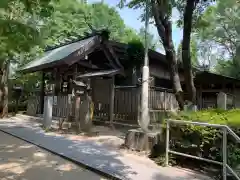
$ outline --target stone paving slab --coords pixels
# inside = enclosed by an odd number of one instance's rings
[[[60,157],[40,148],[20,139],[7,134],[0,131],[0,179],[3,180],[77,180],[81,179],[98,180],[107,180],[100,175],[81,167],[65,159]]]
[[[0,130],[21,138],[49,150],[85,165],[86,166],[101,172],[105,174],[108,174],[112,177],[116,177],[117,179],[130,180],[210,180],[210,178],[196,173],[195,172],[172,167],[161,167],[152,162],[147,158],[143,161],[138,161],[138,156],[136,155],[127,155],[119,150],[113,150],[103,146],[96,143],[92,140],[78,140],[72,135],[63,135],[53,134],[47,133],[39,127],[40,123],[36,121],[27,121],[22,118],[18,118],[14,118],[4,119],[0,120]],[[139,157],[139,158],[144,159],[143,157]]]

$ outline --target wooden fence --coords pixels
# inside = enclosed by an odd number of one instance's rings
[[[132,123],[136,124],[140,113],[140,103],[141,87],[115,87],[114,111],[114,120],[119,122],[123,122],[132,124]],[[174,95],[166,90],[154,88],[149,90],[149,109],[155,112],[160,111],[168,111],[179,108]],[[109,89],[105,89],[104,91],[95,91],[93,95],[94,107],[94,118],[103,120],[107,120],[109,116]],[[67,118],[72,112],[72,102],[69,96],[55,96],[53,99],[53,116]],[[39,111],[39,96],[34,96],[35,98],[31,97],[28,102],[27,114],[32,115],[36,115]]]
[[[156,110],[169,110],[178,109],[178,103],[175,97],[175,95],[168,90],[157,88],[152,88],[154,89],[150,89],[149,94],[149,109]]]
[[[68,118],[72,111],[71,112],[72,107],[71,105],[72,101],[71,101],[70,97],[69,97],[65,95],[66,96],[61,95],[63,96],[54,96],[53,99],[53,106],[52,115],[55,117]]]
[[[117,121],[124,121],[128,123],[136,123],[138,119],[140,114],[141,92],[141,87],[119,87],[115,88],[114,111],[114,120]],[[149,109],[154,111],[155,115],[159,111],[170,111],[176,109],[178,109],[178,104],[177,102],[174,94],[168,90],[160,88],[151,88],[149,91]],[[103,95],[101,94],[102,98],[106,100],[104,102],[98,101],[94,102],[95,106],[94,114],[96,118],[105,119],[109,117],[108,111],[109,113],[109,101],[106,101],[108,94]]]
[[[128,121],[128,123],[136,123],[138,118],[138,112],[140,99],[138,98],[140,97],[139,90],[137,87],[123,87],[125,88],[118,87],[120,88],[115,88],[114,108],[114,120],[119,121]],[[95,107],[95,109],[94,114],[96,118],[105,119],[109,118],[109,101],[105,102],[96,101],[95,103],[94,101]],[[105,94],[105,96],[108,96],[108,94]],[[107,99],[107,97],[106,98],[103,99]]]

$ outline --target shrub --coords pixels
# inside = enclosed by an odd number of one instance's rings
[[[196,121],[205,122],[213,124],[221,124],[236,128],[240,128],[240,109],[225,110],[217,109],[208,109],[210,110],[205,110],[193,112],[181,112],[178,114],[171,114],[170,117],[174,119],[177,119],[191,121]]]
[[[175,124],[171,123],[170,128],[170,149],[175,151],[184,153],[217,161],[222,161],[222,130],[210,127],[206,127],[193,125],[183,125]],[[190,121],[198,121],[210,123],[215,124],[222,124],[230,126],[237,135],[240,136],[240,110],[236,109],[227,111],[215,109],[207,110],[193,112],[181,112],[177,114],[171,114],[169,118],[174,119]],[[227,140],[228,163],[232,168],[236,168],[240,163],[240,144],[230,135],[228,135]],[[176,162],[177,164],[186,165],[188,162],[191,167],[195,166],[200,167],[207,165],[203,161],[195,160],[181,156],[177,156],[173,155],[175,156],[170,156],[172,162]],[[222,168],[219,166],[219,170]]]
[[[18,111],[26,111],[27,107],[27,104],[25,103],[20,103],[18,106]],[[8,108],[8,112],[11,113],[11,112],[15,112],[15,104],[13,103],[9,103]]]

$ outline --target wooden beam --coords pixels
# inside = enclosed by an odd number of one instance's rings
[[[202,94],[202,84],[200,84],[199,91],[199,108],[202,109],[202,101],[203,103]]]
[[[222,92],[222,89],[205,89],[203,90],[201,91],[203,92]]]
[[[40,113],[43,114],[44,108],[44,103],[45,89],[45,72],[42,72],[41,86],[40,99]]]
[[[119,60],[112,47],[109,43],[105,43],[105,45],[109,50],[109,51],[113,57],[117,64],[120,68],[124,69],[123,65],[121,64]]]
[[[55,97],[56,96],[60,93],[61,87],[61,78],[59,69],[55,69],[55,77],[54,75],[55,80],[54,93]]]
[[[235,95],[236,89],[234,82],[233,85],[233,92],[232,90],[233,98],[233,103],[235,109],[236,107],[236,93]]]
[[[114,76],[112,76],[110,86],[110,103],[108,104],[110,104],[109,108],[110,106],[109,111],[109,119],[110,125],[113,129],[114,128],[113,124],[114,116],[114,107],[115,91],[115,85],[114,85],[115,83],[114,78],[115,80]]]
[[[118,69],[118,68],[113,62],[108,51],[107,52],[106,47],[103,46],[102,49],[110,64],[113,68]]]
[[[76,115],[75,112],[76,114],[76,109],[77,109],[79,108],[77,103],[78,101],[78,99],[76,93],[76,88],[73,87],[73,83],[71,82],[70,81],[71,86],[71,90],[72,94],[74,94],[73,102],[72,107],[72,113],[74,117],[75,115],[76,124],[78,121],[77,117],[76,119]],[[75,64],[75,65],[72,78],[74,78],[71,80],[76,80],[77,70],[77,64]]]

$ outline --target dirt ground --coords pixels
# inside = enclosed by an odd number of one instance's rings
[[[106,179],[95,173],[87,170],[60,157],[52,154],[31,144],[9,135],[2,132],[0,132],[0,179],[3,180],[86,180],[102,180]]]

